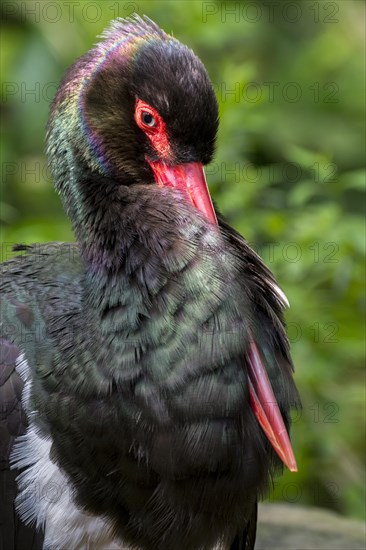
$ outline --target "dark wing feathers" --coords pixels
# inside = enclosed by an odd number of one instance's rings
[[[256,535],[257,523],[257,517],[258,503],[254,503],[253,511],[248,521],[247,525],[242,533],[236,537],[229,550],[253,550],[255,546]]]
[[[259,349],[267,370],[274,392],[278,399],[281,410],[286,418],[289,414],[289,406],[296,408],[301,406],[299,396],[292,376],[293,366],[288,338],[286,332],[283,312],[288,303],[284,294],[279,288],[273,275],[257,254],[251,249],[242,236],[231,227],[227,223],[223,218],[218,216],[219,223],[223,236],[239,259],[242,277],[241,281],[243,292],[248,292],[250,296],[255,309],[255,316],[252,329],[254,332],[253,336]],[[278,376],[279,370],[283,376]]]
[[[15,369],[15,362],[19,354],[19,350],[17,346],[4,339],[0,339],[0,417],[1,423],[0,427],[1,431],[0,448],[0,463],[2,467],[7,462],[12,445],[15,437],[24,433],[26,423],[26,419],[21,409],[21,395],[24,383]]]
[[[20,519],[14,508],[14,503],[17,492],[16,478],[20,470],[10,470],[9,457],[15,438],[25,432],[27,422],[25,414],[21,406],[21,396],[24,383],[15,368],[17,359],[19,355],[19,348],[8,340],[1,338],[0,343],[0,531],[1,535],[0,542],[0,547],[5,550],[41,550],[43,543],[43,533],[25,525]]]
[[[37,333],[35,328],[33,339],[28,336],[32,333],[33,324],[38,329],[40,324],[34,323],[37,309],[37,302],[47,302],[47,298],[52,296],[47,288],[47,283],[53,284],[56,292],[59,287],[56,283],[57,279],[71,282],[78,270],[69,259],[77,256],[77,248],[74,244],[50,243],[47,245],[17,245],[13,250],[24,253],[1,265],[1,315],[0,338],[0,534],[0,548],[6,550],[41,550],[43,546],[43,533],[23,523],[16,512],[14,505],[17,489],[16,478],[21,471],[10,469],[10,455],[15,438],[20,435],[24,434],[27,424],[26,414],[22,407],[21,399],[24,383],[16,368],[16,362],[22,351],[22,342],[26,343],[28,353],[32,355],[34,346],[37,342]],[[29,330],[27,339],[25,335]]]

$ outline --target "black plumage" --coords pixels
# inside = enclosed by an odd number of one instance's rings
[[[181,190],[156,184],[154,162],[161,162],[164,168],[211,161],[218,121],[216,100],[205,69],[193,53],[149,21],[137,18],[114,23],[101,44],[77,61],[66,73],[52,107],[48,131],[48,154],[55,183],[74,226],[78,244],[58,243],[20,247],[22,255],[3,264],[2,291],[4,371],[5,469],[14,437],[23,432],[28,421],[28,434],[17,442],[12,453],[12,466],[25,469],[19,480],[18,506],[21,517],[45,530],[45,548],[80,548],[97,541],[99,549],[115,538],[141,550],[209,550],[219,543],[225,548],[249,550],[254,547],[257,499],[266,492],[272,476],[282,465],[256,418],[251,405],[249,380],[251,340],[255,340],[287,428],[290,422],[290,407],[298,403],[283,320],[284,297],[267,268],[241,237],[219,216],[219,229],[198,210]],[[47,448],[46,457],[35,454],[42,472],[43,460],[63,476],[71,496],[66,509],[61,492],[53,503],[34,504],[28,496],[33,487],[31,450]],[[157,140],[136,116],[138,103],[150,105],[161,131]],[[82,533],[82,523],[71,507],[107,522]],[[64,520],[65,531],[56,529],[56,515]],[[7,497],[5,511],[12,510],[12,498]],[[24,381],[23,410],[19,400]]]

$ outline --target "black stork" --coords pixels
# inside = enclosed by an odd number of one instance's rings
[[[255,541],[257,500],[266,492],[273,476],[284,462],[290,470],[297,470],[289,439],[290,407],[298,402],[283,319],[287,299],[255,251],[214,211],[202,169],[212,158],[218,124],[218,106],[207,72],[195,54],[147,18],[134,17],[113,22],[97,45],[68,68],[53,102],[47,131],[47,153],[55,185],[73,225],[78,242],[17,246],[23,254],[2,264],[1,402],[2,517],[6,550],[49,550],[106,549],[175,550],[252,549]]]

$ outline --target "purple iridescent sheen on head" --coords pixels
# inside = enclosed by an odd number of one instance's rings
[[[100,134],[89,123],[86,112],[86,96],[98,73],[108,71],[108,67],[118,66],[122,73],[126,65],[130,65],[139,49],[145,43],[150,43],[156,40],[172,39],[167,35],[152,22],[140,19],[138,24],[124,20],[114,21],[111,25],[101,36],[101,41],[91,50],[74,64],[67,73],[63,84],[59,89],[53,105],[53,110],[65,111],[66,116],[64,122],[68,129],[78,136],[82,143],[83,156],[94,168],[105,174],[110,167],[110,163],[106,157],[106,153],[103,147],[103,140]]]

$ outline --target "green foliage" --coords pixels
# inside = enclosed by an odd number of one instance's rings
[[[4,243],[73,239],[71,230],[49,180],[42,151],[48,107],[64,69],[95,42],[95,38],[115,15],[128,16],[132,9],[145,13],[195,51],[207,66],[220,102],[221,124],[215,161],[207,169],[208,181],[216,203],[229,220],[254,246],[277,276],[291,303],[287,318],[297,378],[304,409],[294,417],[293,438],[300,473],[287,473],[276,483],[273,498],[333,508],[347,515],[364,516],[363,477],[364,328],[363,319],[364,294],[363,267],[364,249],[363,198],[364,184],[364,84],[363,79],[364,3],[359,1],[262,3],[174,1],[147,2],[100,2],[100,13],[83,2],[75,2],[74,21],[64,2],[59,2],[60,11],[42,11],[42,2],[9,2],[1,50],[4,136],[1,144],[3,184],[1,219],[4,225]]]

